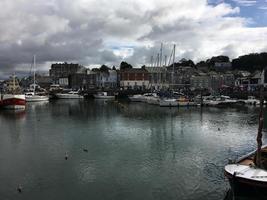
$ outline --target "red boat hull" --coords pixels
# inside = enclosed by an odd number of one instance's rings
[[[25,97],[23,98],[24,97],[20,98],[22,97],[17,97],[13,96],[15,97],[10,97],[6,98],[4,97],[1,104],[2,107],[8,109],[25,109],[25,103],[26,105]]]

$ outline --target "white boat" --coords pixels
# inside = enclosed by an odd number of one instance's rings
[[[36,67],[35,56],[34,54],[33,61],[33,80],[34,78],[33,85],[33,92],[29,92],[25,93],[26,102],[32,102],[47,101],[49,100],[49,96],[45,95],[42,95],[36,94],[36,86],[35,71]]]
[[[163,98],[165,99],[160,99],[159,105],[162,107],[178,107],[179,104],[178,103],[177,99],[173,98]]]
[[[115,96],[113,95],[108,95],[107,92],[98,92],[98,93],[93,95],[95,99],[111,99],[109,100],[115,99]]]
[[[230,106],[235,105],[243,102],[235,99],[231,99],[229,96],[225,96],[221,95],[222,96],[211,96],[203,97],[203,105],[212,106]]]
[[[6,93],[1,95],[2,97],[1,102],[1,106],[6,109],[10,109],[14,110],[21,109],[25,109],[25,95],[21,93],[21,90],[18,82],[15,77],[16,76],[12,76],[12,79],[7,82],[7,89]]]
[[[267,146],[263,146],[261,152],[262,162],[265,168],[260,168],[256,166],[255,165],[255,151],[250,153],[247,155],[240,158],[237,162],[233,164],[229,164],[225,166],[224,171],[225,175],[228,179],[234,194],[234,195],[239,196],[243,196],[252,195],[257,199],[258,199],[257,196],[265,196],[266,198],[267,192],[267,172],[266,168],[267,150]]]
[[[141,102],[143,98],[143,95],[139,94],[131,96],[129,96],[130,101],[133,102]]]
[[[264,125],[263,102],[263,92],[261,92],[261,97],[259,117],[259,122],[257,134],[257,149],[254,151],[244,156],[239,159],[234,163],[230,163],[224,167],[224,171],[225,175],[228,179],[230,184],[233,196],[233,199],[244,197],[248,199],[266,199],[267,195],[267,146],[262,146],[262,130]]]
[[[160,98],[156,93],[152,93],[151,96],[148,96],[144,99],[146,99],[146,103],[153,105],[159,105],[160,103]]]
[[[26,102],[36,102],[45,101],[49,101],[49,97],[45,95],[39,95],[33,92],[27,92],[26,94],[25,92]]]
[[[251,105],[259,105],[260,104],[260,100],[257,99],[253,96],[248,96],[248,99],[243,101],[246,102],[244,103]]]
[[[56,98],[61,99],[81,99],[85,98],[81,95],[80,95],[78,91],[70,91],[66,93],[57,93],[55,94]]]

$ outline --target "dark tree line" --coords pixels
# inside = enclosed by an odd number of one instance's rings
[[[237,58],[232,60],[232,63],[233,69],[245,70],[250,71],[261,70],[266,67],[267,67],[267,53],[265,52],[263,53],[255,53],[241,56]]]
[[[182,59],[178,62],[174,63],[175,67],[184,66],[188,66],[196,68],[207,67],[211,70],[213,68],[216,62],[231,62],[232,64],[232,68],[235,70],[244,70],[252,72],[256,70],[261,70],[266,67],[267,67],[267,52],[262,52],[264,53],[256,53],[245,55],[239,56],[239,57],[232,60],[232,63],[229,58],[229,57],[222,55],[216,56],[210,57],[212,58],[205,60],[207,61],[201,61],[195,64],[192,60]],[[120,64],[120,68],[121,70],[134,68],[132,66],[132,65],[124,61],[123,60]],[[110,68],[105,65],[102,65],[99,70],[102,71],[108,71]],[[112,69],[116,69],[113,65]],[[143,69],[146,66],[142,66]]]

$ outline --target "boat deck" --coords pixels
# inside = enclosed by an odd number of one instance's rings
[[[246,156],[238,161],[237,163],[243,165],[254,165],[254,161],[255,153],[254,151],[253,153],[251,153]],[[266,159],[267,157],[267,146],[265,146],[261,149],[262,157]]]

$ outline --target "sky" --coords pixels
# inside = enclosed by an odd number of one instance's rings
[[[51,63],[60,62],[67,62],[78,63],[87,67],[93,67],[105,64],[109,66],[119,66],[121,61],[126,61],[137,67],[145,64],[150,65],[151,55],[155,58],[160,48],[160,44],[163,43],[163,55],[169,56],[174,44],[176,44],[176,62],[182,58],[191,59],[195,62],[219,55],[224,55],[234,58],[244,54],[267,51],[267,0],[74,0],[0,0],[1,11],[0,16],[0,79],[14,73],[24,75],[29,73],[33,55],[36,55],[37,71],[42,72],[48,72]]]

